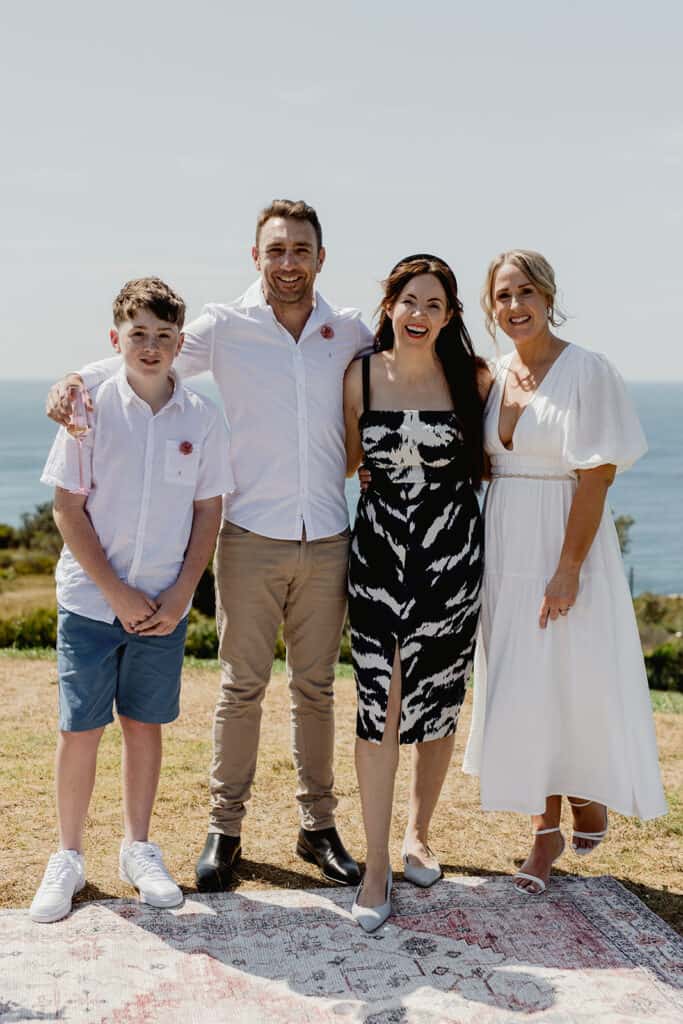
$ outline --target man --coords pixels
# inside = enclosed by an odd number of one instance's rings
[[[224,498],[223,521],[216,552],[217,614],[222,684],[215,715],[209,832],[195,872],[199,891],[217,891],[228,887],[241,853],[241,827],[255,772],[262,702],[270,676],[277,630],[283,621],[292,709],[292,742],[301,825],[295,849],[302,858],[319,866],[324,877],[339,884],[359,884],[359,867],[346,851],[334,825],[333,762],[333,681],[346,605],[348,522],[344,493],[345,465],[342,384],[347,363],[372,345],[372,336],[355,309],[333,309],[314,288],[325,259],[321,227],[314,209],[302,202],[275,200],[258,217],[252,256],[261,278],[231,305],[208,305],[197,320],[185,327],[185,346],[174,367],[183,378],[211,369],[217,383],[231,429],[231,458],[237,491]],[[78,381],[72,375],[53,390],[49,407],[54,419],[69,415],[68,389]],[[114,370],[109,361],[87,367],[82,375],[88,387]]]

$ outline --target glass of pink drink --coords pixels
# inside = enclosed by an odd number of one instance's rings
[[[88,495],[90,488],[85,485],[85,476],[83,470],[83,439],[90,432],[91,428],[86,407],[84,389],[80,386],[72,402],[72,410],[70,420],[67,429],[68,433],[76,439],[78,446],[79,476],[80,485],[76,493]]]

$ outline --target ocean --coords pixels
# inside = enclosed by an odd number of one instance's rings
[[[625,558],[626,568],[633,573],[634,594],[646,591],[665,594],[683,593],[683,382],[643,382],[628,384],[648,439],[649,451],[632,469],[617,478],[609,493],[609,503],[615,515],[630,515],[635,521],[630,532],[630,549]],[[50,499],[51,491],[39,483],[39,476],[56,429],[43,413],[48,381],[25,381],[0,381],[0,522],[19,525],[22,513],[32,511],[36,505]],[[347,482],[347,498],[352,514],[358,494],[358,479]],[[193,383],[197,389],[215,397],[215,389],[211,380],[199,379]]]

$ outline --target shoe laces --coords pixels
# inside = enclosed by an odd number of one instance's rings
[[[131,859],[137,868],[144,870],[145,875],[153,879],[167,881],[170,876],[164,863],[160,849],[156,844],[137,841],[128,846],[125,851],[126,857]]]
[[[51,893],[61,891],[62,883],[71,872],[78,871],[78,866],[75,862],[75,856],[66,851],[62,850],[51,855],[40,887],[42,891]]]

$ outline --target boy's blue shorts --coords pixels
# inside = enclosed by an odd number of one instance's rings
[[[170,635],[144,637],[126,632],[117,618],[111,624],[81,616],[60,607],[58,611],[58,631],[57,644],[59,687],[59,727],[61,731],[76,732],[99,728],[113,721],[112,707],[115,703],[118,714],[145,723],[168,723],[178,717],[180,686],[187,621],[185,616]]]

